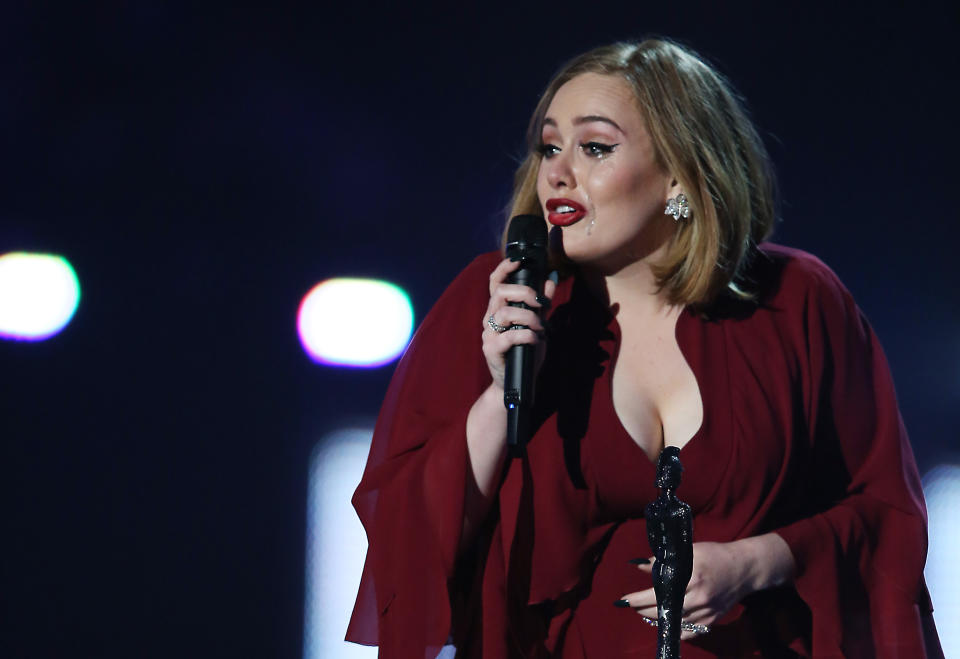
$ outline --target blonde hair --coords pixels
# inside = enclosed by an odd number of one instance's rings
[[[659,284],[672,304],[705,305],[727,288],[740,297],[751,297],[742,275],[757,244],[770,234],[775,217],[774,180],[767,153],[744,107],[728,82],[692,51],[665,39],[648,39],[638,43],[618,43],[597,48],[570,60],[553,78],[542,95],[528,127],[526,156],[516,173],[510,215],[525,214],[543,215],[535,186],[542,157],[540,151],[542,123],[552,99],[561,86],[578,75],[589,73],[621,76],[631,85],[655,149],[658,164],[678,181],[689,201],[692,217],[681,222],[665,257],[654,269]]]

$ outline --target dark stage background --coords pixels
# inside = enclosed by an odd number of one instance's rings
[[[74,320],[61,335],[40,344],[0,342],[0,462],[3,468],[0,548],[3,656],[198,656],[296,657],[302,652],[305,504],[308,457],[326,431],[375,415],[393,367],[357,371],[316,366],[302,353],[293,323],[300,298],[320,279],[348,275],[386,278],[410,291],[418,323],[449,280],[477,253],[494,248],[527,118],[543,85],[561,61],[596,44],[658,32],[688,42],[720,67],[746,97],[779,170],[783,215],[775,239],[816,253],[834,268],[852,291],[885,345],[922,472],[957,457],[960,393],[955,108],[957,10],[952,3],[883,8],[859,4],[567,3],[506,9],[472,2],[455,11],[438,4],[387,7],[364,3],[219,9],[210,4],[24,2],[0,8],[0,251],[31,250],[64,254],[75,266],[84,295]]]

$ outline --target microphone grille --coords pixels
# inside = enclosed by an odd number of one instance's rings
[[[535,215],[517,215],[511,219],[507,234],[507,244],[518,244],[527,247],[545,247],[547,243],[547,230],[546,223],[543,218]]]

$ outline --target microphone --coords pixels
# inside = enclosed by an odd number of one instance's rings
[[[525,344],[512,346],[506,354],[504,386],[504,401],[507,411],[507,446],[523,448],[531,437],[531,410],[533,399],[533,376],[536,346]],[[547,264],[547,227],[543,218],[532,215],[519,215],[512,218],[508,228],[506,250],[507,257],[520,263],[519,267],[507,277],[508,283],[529,286],[540,296],[542,292]],[[510,302],[511,306],[531,308],[520,302]]]

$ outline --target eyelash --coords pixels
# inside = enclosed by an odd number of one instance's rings
[[[612,153],[620,143],[610,145],[594,141],[582,143],[578,146],[590,156],[596,158],[602,158]],[[545,143],[538,146],[537,150],[543,158],[548,159],[560,151],[559,147]]]

